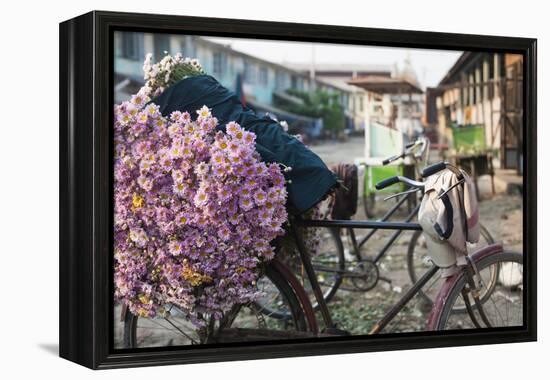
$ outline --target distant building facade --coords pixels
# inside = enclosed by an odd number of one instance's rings
[[[393,109],[391,96],[378,94],[366,91],[358,87],[349,85],[347,82],[353,78],[373,75],[385,77],[390,77],[394,74],[392,66],[388,65],[342,64],[304,64],[290,63],[289,66],[294,69],[315,78],[319,81],[336,87],[347,93],[346,116],[353,121],[353,127],[348,128],[354,130],[365,130],[366,126],[371,123],[376,123],[384,125],[389,125]]]
[[[115,49],[115,101],[119,102],[126,99],[143,84],[143,76],[142,67],[145,54],[152,53],[154,61],[162,59],[166,52],[172,54],[181,53],[185,56],[197,58],[207,73],[213,76],[223,85],[233,91],[237,90],[239,74],[242,79],[242,88],[248,101],[260,109],[277,112],[273,107],[273,100],[277,95],[284,96],[287,89],[294,89],[306,92],[315,89],[321,89],[336,95],[348,118],[349,128],[357,129],[365,122],[356,115],[356,102],[353,89],[313,78],[307,73],[279,64],[265,60],[234,50],[230,46],[211,41],[202,37],[185,35],[137,33],[133,32],[117,32],[114,39]]]
[[[522,148],[522,113],[523,59],[521,55],[511,54],[464,52],[441,81],[436,89],[429,89],[428,108],[431,113],[425,117],[434,125],[434,101],[437,114],[437,135],[440,143],[452,147],[453,128],[470,125],[483,125],[485,134],[485,143],[488,149],[494,152],[498,159],[496,163],[503,168],[521,168],[523,155]]]

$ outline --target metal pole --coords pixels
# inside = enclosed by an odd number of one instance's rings
[[[292,223],[291,228],[294,240],[297,246],[303,266],[310,282],[314,295],[316,299],[326,327],[331,328],[335,327],[333,322],[322,292],[319,285],[309,254],[302,239],[295,226]]]
[[[405,294],[386,314],[371,330],[368,335],[379,333],[401,310],[418,292],[437,272],[440,269],[434,265],[418,280]]]

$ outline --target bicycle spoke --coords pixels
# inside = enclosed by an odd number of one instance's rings
[[[492,327],[518,326],[522,324],[523,308],[523,289],[516,284],[522,281],[521,267],[522,259],[521,254],[501,253],[483,259],[478,266],[482,279],[479,291],[482,295],[478,303],[472,305],[472,312],[481,317],[485,316],[490,324],[483,324]],[[450,309],[456,305],[456,294],[460,286],[464,286],[465,282],[463,278],[452,291],[447,301],[439,323],[441,329],[474,328],[475,320],[468,318],[467,313],[454,311]],[[495,273],[499,274],[495,281]]]

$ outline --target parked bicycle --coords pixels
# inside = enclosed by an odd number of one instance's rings
[[[298,231],[298,227],[322,227],[331,229],[352,228],[422,231],[420,224],[408,222],[331,220],[309,220],[293,217],[290,221],[290,234],[295,241],[302,264],[322,317],[324,328],[320,329],[313,307],[307,292],[291,270],[278,259],[273,260],[265,269],[266,275],[258,286],[265,293],[258,301],[233,307],[216,326],[204,326],[217,331],[210,343],[266,340],[347,334],[334,323],[318,279],[312,260]],[[523,326],[523,254],[505,252],[500,244],[492,244],[469,255],[466,264],[459,267],[456,273],[445,279],[432,306],[426,330],[445,330]],[[124,346],[130,348],[143,346],[193,344],[198,343],[191,334],[187,319],[174,308],[163,317],[155,320],[137,317],[130,313],[124,313]],[[440,270],[436,265],[432,265],[370,331],[370,334],[380,333]],[[392,177],[379,184],[380,189],[399,182],[419,191],[425,186],[422,182],[403,177]],[[460,174],[456,169],[445,163],[439,163],[424,169],[424,176],[432,175],[446,168]]]
[[[430,151],[430,140],[423,136],[416,140],[405,145],[402,153],[382,160],[381,166],[376,166],[364,164],[364,176],[362,196],[362,204],[366,218],[372,219],[381,213],[385,215],[389,207],[386,197],[399,189],[394,186],[382,191],[376,189],[375,184],[385,178],[397,175],[409,177],[419,178],[419,170],[427,165]],[[410,213],[416,204],[417,199],[414,197],[407,197],[407,212]],[[401,161],[396,165],[390,165],[397,161]]]
[[[321,234],[322,241],[315,255],[311,259],[322,291],[325,302],[330,302],[339,289],[350,291],[368,291],[374,288],[381,278],[379,267],[381,261],[397,243],[398,239],[405,230],[395,229],[380,249],[374,251],[367,243],[379,238],[381,229],[375,226],[363,236],[357,236],[356,228],[350,227],[339,228],[335,227],[322,229]],[[412,285],[416,282],[424,272],[428,270],[431,266],[425,240],[422,235],[422,231],[418,230],[413,233],[406,252],[406,269]],[[415,205],[407,214],[403,221],[408,223],[417,217],[420,205],[418,200],[422,195],[422,188],[413,187],[390,196],[398,200],[378,221],[387,223],[406,203]],[[420,139],[408,145],[402,153],[384,160],[385,165],[397,160],[410,157],[422,158],[429,147],[429,142],[425,137]],[[419,297],[423,302],[425,308],[430,308],[434,300],[440,285],[438,276],[434,276],[424,288],[419,290]],[[296,252],[283,252],[287,265],[291,267],[304,286],[309,287],[299,256]],[[471,252],[494,243],[494,239],[485,226],[480,225],[480,241],[476,244],[468,244],[468,250]],[[318,309],[319,305],[312,296],[310,292],[314,309]],[[416,179],[421,178],[420,169],[416,169]],[[285,317],[280,315],[275,311],[276,316]],[[345,279],[350,280],[344,284]],[[370,248],[368,253],[365,248]]]

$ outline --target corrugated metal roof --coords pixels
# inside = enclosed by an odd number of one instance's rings
[[[397,78],[391,78],[383,76],[369,75],[370,76],[359,77],[351,79],[347,83],[364,89],[372,92],[388,94],[394,94],[403,93],[401,94],[412,93],[421,94],[424,92],[420,88],[405,79]]]

